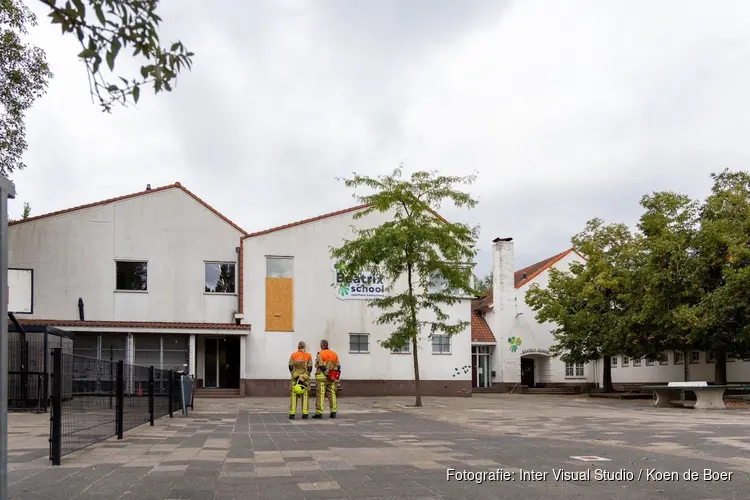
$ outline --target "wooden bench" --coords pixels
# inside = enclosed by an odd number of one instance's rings
[[[655,397],[654,406],[659,407],[691,407],[697,409],[722,409],[726,408],[723,398],[724,393],[727,389],[727,385],[709,385],[704,381],[698,382],[671,382],[666,386],[643,386],[642,389],[653,391]],[[690,401],[686,401],[682,396],[683,392],[693,392],[696,397],[695,405]]]

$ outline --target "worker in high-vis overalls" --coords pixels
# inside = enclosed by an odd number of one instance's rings
[[[294,419],[297,412],[297,400],[300,399],[302,408],[302,418],[307,420],[309,413],[310,378],[312,370],[312,356],[305,351],[306,346],[305,342],[300,341],[298,344],[298,350],[291,355],[289,359],[289,369],[291,377],[290,390],[291,399],[289,419]]]
[[[337,353],[329,349],[327,340],[321,340],[320,345],[321,351],[317,353],[316,360],[316,412],[313,418],[318,419],[323,417],[325,403],[325,399],[328,399],[330,410],[330,418],[336,418],[337,412],[336,383],[341,367]]]

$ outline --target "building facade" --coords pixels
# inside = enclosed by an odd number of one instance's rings
[[[368,299],[385,295],[385,285],[379,277],[366,275],[352,283],[343,283],[338,279],[330,253],[331,249],[354,237],[352,226],[360,228],[374,227],[388,220],[391,215],[375,212],[355,221],[354,216],[366,207],[354,208],[246,236],[242,243],[243,283],[242,314],[253,325],[248,338],[248,395],[277,394],[288,386],[287,360],[299,341],[305,341],[314,356],[321,339],[326,339],[332,349],[338,352],[342,368],[342,387],[346,395],[409,395],[414,393],[414,369],[411,348],[396,352],[378,345],[388,337],[392,326],[375,324],[381,311],[368,306]],[[422,338],[418,343],[420,377],[424,394],[457,396],[471,394],[470,361],[470,326],[465,331],[451,337]],[[470,322],[471,296],[446,310],[453,322]],[[393,286],[395,294],[407,286],[405,277]]]
[[[523,386],[534,388],[569,386],[594,387],[602,385],[603,359],[587,363],[566,363],[550,355],[550,347],[555,343],[551,332],[556,326],[551,323],[539,323],[535,318],[535,312],[526,304],[525,294],[532,283],[544,288],[549,284],[549,270],[553,268],[566,272],[573,262],[585,262],[584,258],[571,249],[528,267],[514,272],[514,248],[512,239],[496,239],[493,243],[493,287],[487,294],[473,302],[472,321],[473,387],[497,387],[507,391]],[[712,352],[691,351],[686,366],[683,352],[665,352],[661,361],[650,361],[619,356],[612,358],[612,380],[615,388],[634,385],[665,384],[672,381],[714,381],[714,356]],[[728,383],[750,383],[750,360],[729,359],[727,370]]]
[[[339,354],[343,369],[343,386],[346,395],[382,395],[413,394],[413,360],[410,350],[391,352],[377,343],[387,338],[389,327],[375,324],[380,312],[368,306],[369,299],[384,294],[384,285],[377,277],[365,276],[353,283],[338,283],[329,249],[354,236],[350,226],[371,227],[388,219],[389,215],[375,213],[354,221],[354,215],[366,207],[357,207],[250,235],[178,183],[11,223],[9,234],[9,259],[10,309],[23,324],[54,326],[75,333],[74,352],[79,355],[165,369],[184,369],[196,377],[199,388],[231,390],[238,395],[284,395],[288,389],[287,359],[300,340],[306,341],[313,355],[323,337]],[[471,395],[470,328],[452,337],[422,338],[419,343],[420,374],[425,394]],[[472,297],[467,297],[448,311],[452,320],[470,322]]]
[[[74,354],[164,369],[184,370],[194,374],[199,367],[197,354],[207,344],[223,342],[237,346],[231,351],[236,359],[214,360],[215,365],[224,364],[210,383],[239,389],[240,374],[249,326],[238,325],[235,316],[239,308],[238,279],[240,237],[246,233],[178,183],[130,195],[14,222],[9,226],[9,267],[10,309],[23,324],[55,326],[75,334]]]

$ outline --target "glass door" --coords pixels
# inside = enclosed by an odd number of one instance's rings
[[[207,338],[205,340],[205,374],[204,387],[209,388],[218,388],[219,374],[218,344],[219,338]]]

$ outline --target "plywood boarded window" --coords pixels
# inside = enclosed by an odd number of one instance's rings
[[[266,257],[266,331],[284,331],[289,332],[294,331],[293,313],[294,309],[294,282],[293,278],[294,262],[293,257]]]

